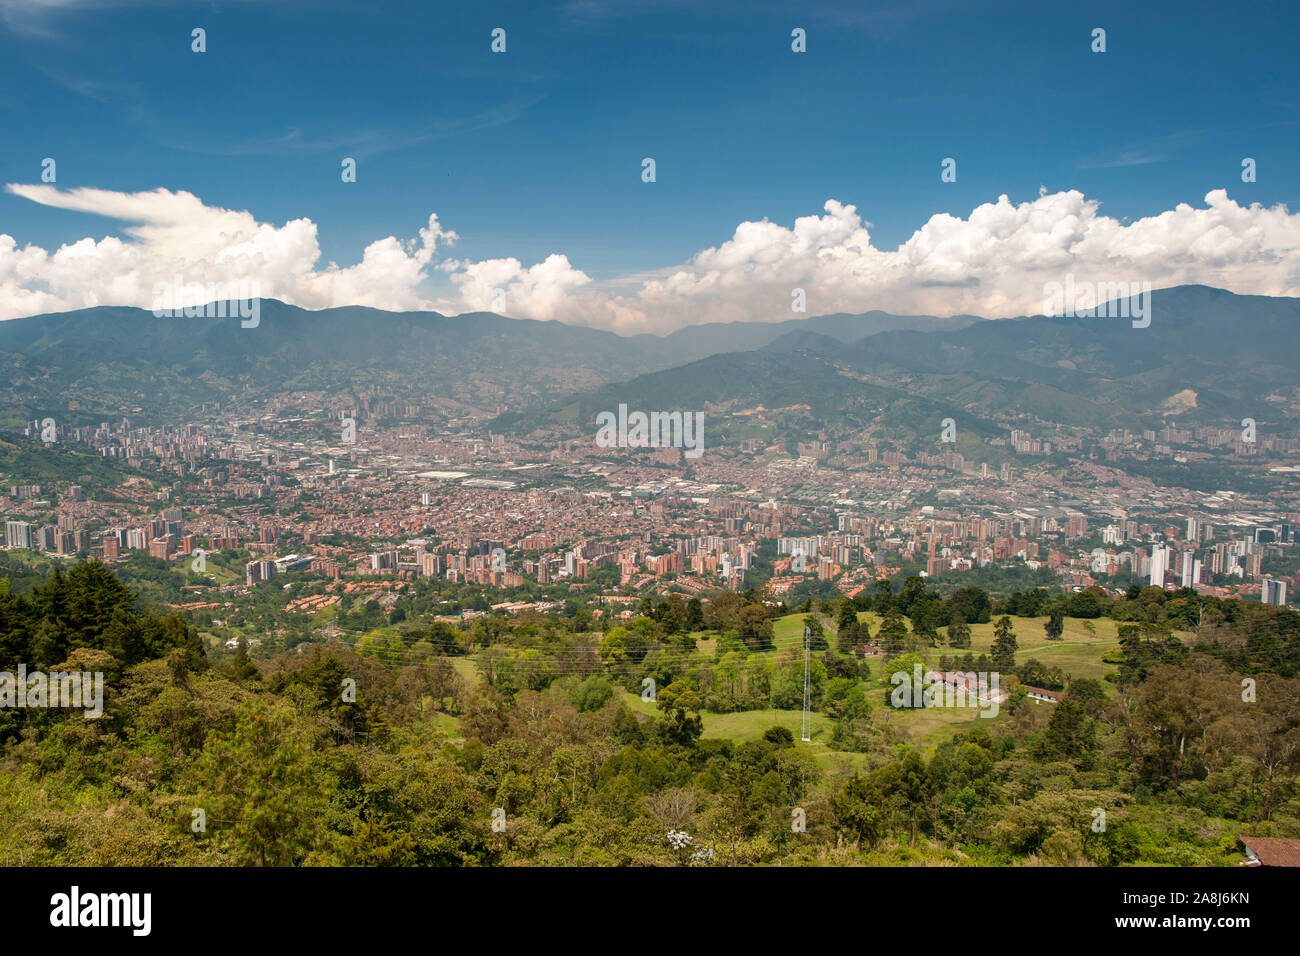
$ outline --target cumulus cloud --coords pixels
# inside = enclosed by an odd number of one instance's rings
[[[125,222],[127,238],[82,239],[51,252],[30,245],[20,249],[10,235],[0,235],[0,318],[101,305],[153,306],[158,285],[174,285],[231,286],[256,279],[261,295],[316,309],[349,303],[400,310],[428,307],[416,288],[425,277],[439,244],[455,242],[456,233],[443,229],[434,213],[417,238],[402,242],[391,236],[367,245],[358,264],[344,268],[332,262],[321,268],[316,225],[308,219],[292,220],[279,227],[257,221],[251,213],[206,206],[193,193],[158,190],[131,194],[92,189],[61,191],[49,185],[8,185],[7,190],[14,194],[48,206],[98,214]]]
[[[530,267],[525,267],[515,258],[483,260],[478,262],[450,260],[439,265],[459,289],[459,302],[443,303],[454,309],[459,305],[470,310],[491,311],[545,320],[554,319],[563,320],[573,292],[592,281],[586,274],[574,268],[564,254],[551,254],[547,259]]]
[[[303,218],[279,226],[258,222],[251,213],[210,207],[190,193],[160,190],[131,194],[90,189],[63,191],[45,185],[9,185],[8,191],[41,204],[109,216],[127,224],[124,238],[82,239],[49,252],[0,234],[0,319],[102,304],[151,306],[156,283],[222,284],[257,278],[261,294],[311,308],[358,304],[396,310],[429,309],[452,313],[485,310],[632,332],[662,332],[698,322],[789,319],[793,289],[804,289],[808,314],[878,310],[946,315],[965,312],[995,317],[1042,312],[1045,285],[1073,274],[1077,282],[1149,282],[1156,288],[1184,283],[1208,283],[1242,293],[1300,296],[1300,217],[1282,206],[1240,205],[1219,189],[1206,194],[1203,207],[1184,205],[1128,224],[1101,214],[1100,203],[1076,191],[1049,193],[1015,204],[1006,196],[974,208],[967,217],[937,213],[894,251],[873,247],[869,224],[853,206],[829,199],[821,214],[798,218],[790,227],[768,221],[740,223],[731,237],[676,267],[597,284],[559,251],[530,266],[512,257],[474,261],[447,257],[444,249],[458,238],[432,214],[417,238],[382,238],[367,246],[354,266],[321,265],[316,225]],[[455,293],[430,298],[428,279],[442,272]]]

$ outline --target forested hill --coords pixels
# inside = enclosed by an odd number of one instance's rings
[[[23,597],[0,585],[0,689],[17,668],[103,672],[106,686],[102,718],[67,709],[0,708],[0,852],[10,864],[175,865],[209,864],[361,865],[1078,864],[1236,865],[1240,834],[1300,836],[1300,615],[1288,610],[1139,587],[1118,601],[1098,589],[1070,596],[1031,590],[998,601],[971,587],[940,598],[922,580],[798,609],[765,606],[759,594],[720,594],[708,602],[646,599],[633,618],[592,631],[586,617],[486,617],[464,626],[412,620],[358,649],[318,643],[262,660],[210,647],[178,616],[153,616],[101,564],[89,563],[49,578]],[[999,673],[1009,695],[995,715],[891,704],[891,674],[910,674],[914,665]],[[812,743],[797,742],[805,626],[812,636]],[[1057,704],[1029,698],[1029,686],[1060,694]],[[642,697],[647,676],[660,688],[655,700]]]

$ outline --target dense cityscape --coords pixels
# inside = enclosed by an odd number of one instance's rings
[[[1049,428],[1056,444],[1010,428],[1004,443],[1016,456],[995,469],[938,446],[911,458],[871,441],[800,443],[796,457],[776,448],[715,449],[691,463],[674,447],[606,450],[577,437],[555,442],[511,438],[465,425],[447,432],[418,425],[379,426],[367,420],[378,403],[323,421],[232,414],[178,427],[133,427],[129,421],[47,431],[45,448],[71,442],[123,467],[121,485],[89,496],[79,484],[8,484],[4,507],[6,548],[119,562],[141,554],[189,572],[201,554],[242,573],[233,581],[227,571],[187,574],[188,608],[225,606],[274,576],[286,609],[302,614],[338,604],[345,580],[366,580],[372,600],[418,578],[479,586],[492,609],[550,611],[572,594],[628,618],[635,609],[616,610],[646,594],[704,596],[710,590],[767,587],[774,597],[858,595],[879,579],[917,574],[935,581],[961,581],[962,573],[1000,567],[1067,591],[1099,586],[1121,593],[1134,583],[1283,605],[1297,584],[1292,526],[1300,519],[1300,490],[1265,500],[1245,493],[1165,488],[1123,470],[1128,459],[1228,460],[1243,469],[1278,475],[1300,471],[1300,439],[1210,426],[1090,435],[1080,429]],[[335,441],[310,435],[345,420],[355,423]],[[39,442],[42,425],[34,420],[22,437]],[[455,616],[483,613],[465,606]]]

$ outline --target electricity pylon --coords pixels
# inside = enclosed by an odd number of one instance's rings
[[[805,659],[802,727],[801,739],[805,742],[810,742],[810,656],[811,626],[805,626]]]

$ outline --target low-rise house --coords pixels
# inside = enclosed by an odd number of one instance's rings
[[[1063,691],[1054,691],[1029,685],[1024,685],[1027,696],[1039,703],[1045,702],[1052,703],[1058,703],[1065,695]]]
[[[1245,866],[1263,866],[1300,867],[1300,839],[1286,838],[1272,838],[1244,836],[1238,839],[1245,846],[1246,858],[1241,864]]]

